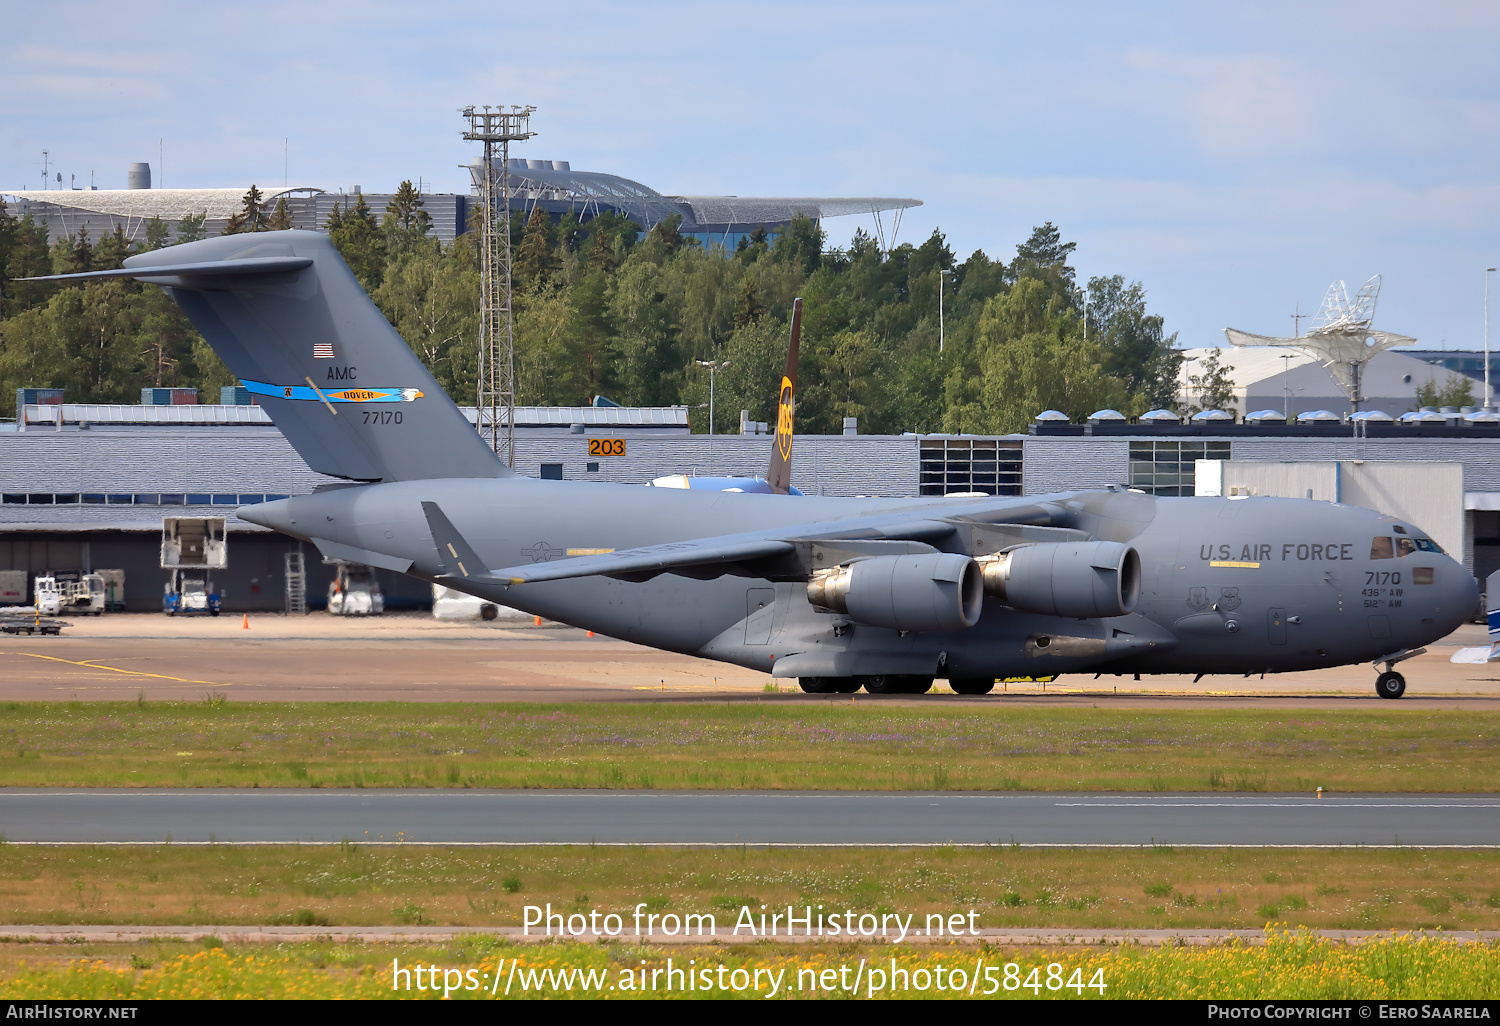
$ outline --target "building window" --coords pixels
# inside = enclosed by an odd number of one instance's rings
[[[563,480],[563,464],[559,463],[544,463],[540,465],[540,477],[544,480]]]
[[[1022,444],[1019,439],[943,438],[923,438],[919,444],[920,495],[939,495],[959,493],[980,493],[989,495],[1018,496],[1022,493]]]
[[[586,465],[586,472],[591,473],[597,473],[599,470],[599,462],[588,462]]]
[[[1195,494],[1195,461],[1199,459],[1229,460],[1230,456],[1230,442],[1201,440],[1130,441],[1129,450],[1130,487],[1158,496],[1191,496]]]

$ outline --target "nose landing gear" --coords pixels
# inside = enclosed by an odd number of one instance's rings
[[[1404,649],[1374,660],[1374,664],[1378,669],[1384,664],[1383,670],[1377,677],[1375,688],[1378,696],[1384,699],[1398,699],[1403,696],[1406,688],[1405,678],[1393,668],[1402,661],[1424,653],[1426,648]]]
[[[1391,670],[1379,674],[1375,685],[1377,694],[1383,699],[1398,699],[1403,696],[1406,686],[1405,678],[1399,673]]]

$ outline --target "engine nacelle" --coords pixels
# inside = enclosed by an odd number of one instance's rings
[[[1116,542],[1095,541],[1071,543],[1043,543],[1027,545],[980,559],[985,592],[1014,607],[1029,612],[1075,618],[1114,617],[1132,612],[1140,594],[1141,574],[1139,556],[1131,546]]]
[[[906,631],[933,631],[972,627],[981,616],[984,586],[979,565],[967,555],[937,552],[911,555],[873,557],[815,573],[806,586],[808,598],[815,607],[845,613],[860,623]]]

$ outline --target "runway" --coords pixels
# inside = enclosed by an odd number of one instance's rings
[[[33,790],[0,792],[0,833],[9,843],[423,843],[450,844],[888,845],[1225,846],[1500,846],[1500,795],[1366,795],[1317,798],[1309,795],[1207,794],[656,792],[419,790]]]

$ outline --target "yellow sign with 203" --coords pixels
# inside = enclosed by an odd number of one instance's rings
[[[588,455],[596,457],[601,456],[624,456],[626,452],[626,444],[624,439],[613,439],[595,438],[588,440]]]

